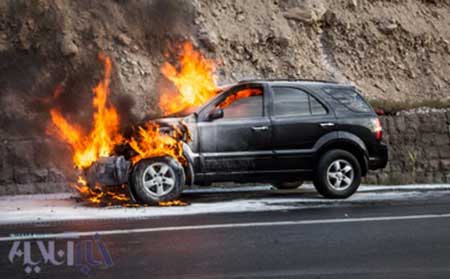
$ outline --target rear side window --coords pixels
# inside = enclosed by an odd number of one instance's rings
[[[322,115],[327,114],[327,111],[325,107],[318,101],[313,97],[310,96],[310,100],[311,112],[312,115]]]
[[[299,116],[322,115],[327,114],[326,108],[317,100],[313,97],[301,90],[295,88],[287,87],[273,87],[274,96],[273,97],[273,112],[275,116]]]
[[[327,93],[342,104],[351,110],[357,112],[370,112],[372,111],[370,107],[359,94],[355,91],[351,89],[339,88],[328,88],[323,90]]]

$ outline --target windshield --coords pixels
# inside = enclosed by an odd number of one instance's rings
[[[199,106],[194,106],[188,107],[184,109],[169,115],[164,116],[166,117],[185,117],[190,115],[194,113],[197,113],[205,107],[216,99],[224,92],[228,90],[232,86],[223,86],[217,91],[215,96],[211,98],[203,104]]]
[[[197,111],[198,107],[189,107],[180,111],[164,116],[165,117],[170,117],[168,118],[175,117],[184,117],[188,116]]]

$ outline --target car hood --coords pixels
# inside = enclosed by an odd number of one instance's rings
[[[180,124],[178,123],[184,119],[184,117],[170,117],[168,118],[161,118],[154,120],[156,122],[160,124],[164,124],[175,125]]]

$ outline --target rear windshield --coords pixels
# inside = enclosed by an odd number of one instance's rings
[[[357,112],[371,112],[372,110],[371,108],[365,101],[354,89],[344,88],[327,88],[323,90],[350,110]]]

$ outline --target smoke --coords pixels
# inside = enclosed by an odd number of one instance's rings
[[[12,52],[0,52],[0,105],[2,108],[0,112],[0,120],[1,126],[0,131],[4,131],[8,135],[14,137],[22,135],[26,137],[39,132],[42,128],[42,124],[40,115],[44,109],[36,100],[45,99],[52,92],[52,88],[57,80],[62,79],[63,71],[55,69],[52,75],[42,75],[42,73],[47,71],[44,59],[38,55],[31,53]]]
[[[0,70],[0,104],[3,108],[0,114],[1,129],[5,134],[14,137],[44,136],[48,122],[50,108],[58,108],[72,119],[76,119],[80,125],[89,125],[91,113],[89,109],[92,97],[91,90],[97,79],[93,78],[102,74],[101,64],[81,66],[79,70],[68,73],[67,64],[54,64],[38,54],[28,53],[23,55],[15,53],[0,55],[0,62],[3,66]]]

